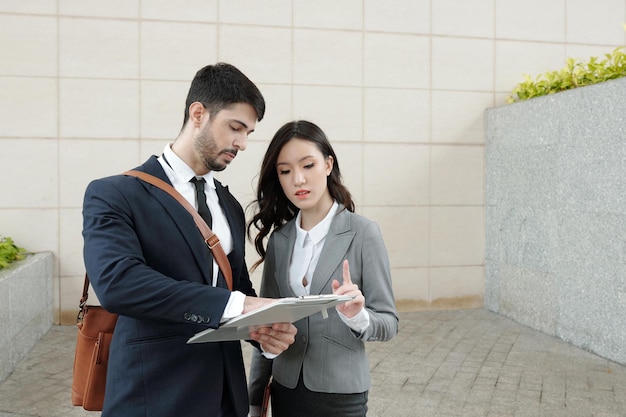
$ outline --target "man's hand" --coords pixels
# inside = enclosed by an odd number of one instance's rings
[[[242,314],[244,314],[260,308],[273,303],[279,301],[279,299],[257,297],[245,296],[244,307]]]
[[[354,296],[355,298],[343,304],[336,306],[337,310],[347,317],[351,318],[358,314],[364,307],[365,301],[363,294],[356,284],[352,284],[349,268],[349,264],[347,260],[344,260],[343,265],[343,285],[340,285],[337,280],[333,280],[332,285],[333,293],[337,295],[345,295]]]
[[[275,323],[270,326],[256,329],[250,333],[250,338],[258,342],[265,352],[278,355],[287,349],[290,345],[294,343],[297,329],[292,323]],[[254,297],[247,296],[244,303],[244,314],[260,308],[278,301],[277,299]]]

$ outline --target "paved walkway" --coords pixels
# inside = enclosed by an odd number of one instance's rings
[[[373,386],[370,392],[370,417],[615,417],[626,417],[626,367],[573,347],[564,342],[484,310],[462,310],[458,311],[416,312],[401,313],[399,335],[390,342],[368,344],[372,370]],[[75,326],[53,326],[7,380],[0,384],[0,417],[43,417],[100,416],[99,412],[87,412],[70,404],[71,377],[76,330]],[[245,354],[249,358],[250,349],[246,343]]]

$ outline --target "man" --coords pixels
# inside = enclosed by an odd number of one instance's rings
[[[213,178],[213,172],[225,169],[239,151],[245,150],[247,138],[264,115],[265,103],[260,91],[248,78],[232,65],[221,63],[200,69],[193,80],[187,97],[183,127],[174,143],[166,146],[161,157],[153,156],[137,169],[153,175],[171,184],[196,208],[208,203],[213,231],[218,235],[232,267],[233,291],[227,289],[224,279],[191,216],[177,201],[163,191],[135,177],[119,175],[92,181],[86,190],[83,211],[84,261],[93,287],[103,307],[119,315],[110,351],[103,417],[215,416],[242,417],[248,414],[246,382],[240,342],[185,344],[189,337],[206,328],[217,328],[220,322],[268,304],[273,300],[257,297],[250,281],[244,257],[245,221],[243,209],[229,191]],[[251,334],[251,338],[268,354],[279,354],[293,343],[296,330],[292,324],[280,323]],[[196,182],[206,180],[206,190],[196,188]]]

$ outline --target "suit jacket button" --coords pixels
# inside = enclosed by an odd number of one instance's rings
[[[197,322],[198,320],[198,316],[196,314],[192,314],[191,317],[191,321],[193,322]]]
[[[302,336],[301,339],[303,344],[306,344],[307,342],[307,338],[306,336]]]
[[[185,320],[189,320],[190,318],[190,317],[189,313],[184,313],[184,318]]]

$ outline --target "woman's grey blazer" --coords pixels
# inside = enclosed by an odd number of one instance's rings
[[[398,330],[398,319],[392,288],[388,255],[378,225],[374,222],[347,210],[340,205],[328,232],[311,284],[310,294],[331,294],[333,279],[343,282],[342,264],[345,258],[349,261],[352,282],[358,285],[365,298],[365,306],[370,318],[370,325],[363,334],[356,334],[343,322],[334,308],[329,309],[327,320],[319,313],[294,323],[298,330],[295,343],[273,360],[267,360],[257,352],[253,354],[249,385],[250,405],[261,405],[264,388],[272,373],[276,382],[289,388],[295,388],[302,369],[304,384],[310,390],[319,392],[340,393],[360,393],[370,389],[370,371],[364,341],[386,341],[395,336]],[[295,297],[289,285],[288,272],[296,236],[295,218],[272,233],[268,242],[260,293],[264,297]]]

